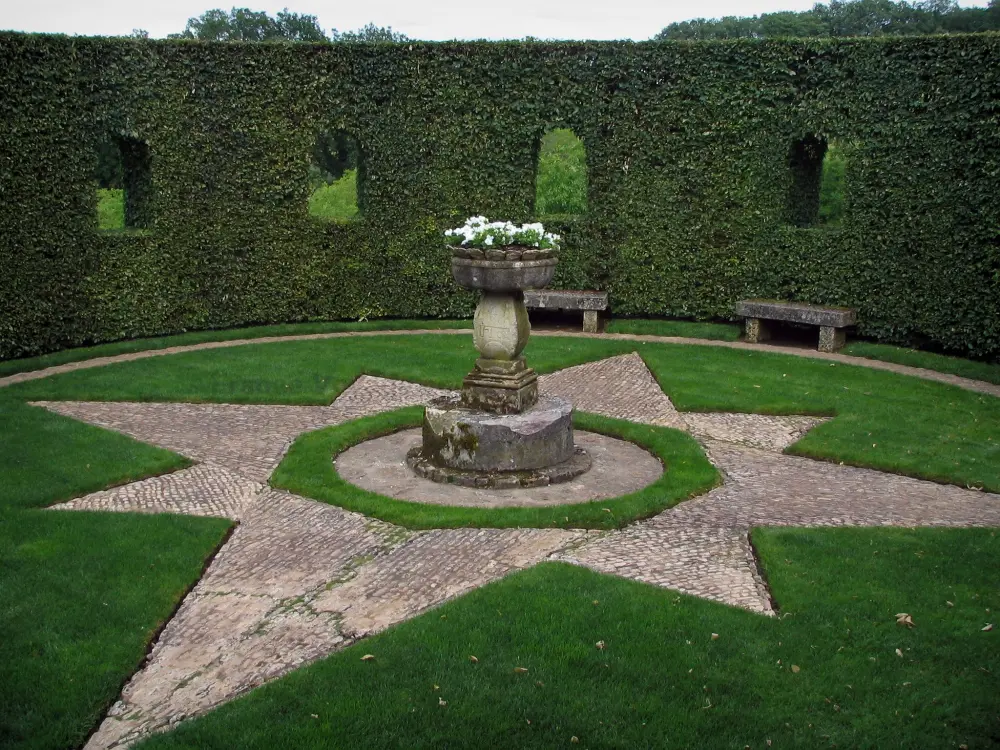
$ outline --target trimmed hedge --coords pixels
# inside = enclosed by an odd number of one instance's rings
[[[532,218],[538,143],[548,126],[569,126],[587,145],[589,213],[554,225],[567,239],[556,286],[609,289],[615,314],[730,318],[735,299],[758,296],[857,306],[863,334],[898,343],[924,343],[984,357],[1000,354],[1000,61],[1000,35],[833,40],[627,43],[255,44],[59,37],[5,33],[0,42],[0,357],[24,356],[80,344],[195,329],[302,320],[468,316],[475,299],[452,284],[440,232],[474,212],[520,221]],[[788,224],[791,144],[812,135],[850,145],[845,178],[847,206],[840,226],[800,228]],[[148,142],[151,172],[141,231],[102,233],[96,227],[96,149],[110,136]],[[349,223],[323,222],[308,216],[308,161],[319,133],[341,130],[357,138],[364,177],[363,216]]]

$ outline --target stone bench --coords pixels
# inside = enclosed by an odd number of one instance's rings
[[[541,289],[524,291],[526,307],[541,309],[578,310],[583,311],[583,332],[598,333],[598,312],[606,310],[608,305],[608,292],[592,291],[556,290]]]
[[[764,341],[771,337],[763,320],[772,320],[820,326],[818,351],[834,352],[845,346],[845,327],[856,324],[856,310],[849,308],[824,306],[802,303],[754,299],[739,301],[736,306],[736,315],[746,318],[746,340],[752,344]]]

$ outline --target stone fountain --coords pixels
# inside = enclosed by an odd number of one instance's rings
[[[558,260],[557,251],[513,246],[492,250],[453,248],[452,275],[461,287],[482,292],[474,317],[473,343],[480,354],[459,395],[438,398],[426,405],[422,429],[422,444],[409,451],[406,462],[418,475],[436,481],[482,488],[538,487],[568,480],[590,469],[591,457],[574,443],[571,405],[566,399],[538,394],[537,374],[528,367],[522,354],[530,336],[530,325],[524,302],[524,289],[541,289],[551,282]]]

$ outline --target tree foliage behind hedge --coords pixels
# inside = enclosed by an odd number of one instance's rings
[[[892,342],[924,342],[979,355],[1000,354],[1000,148],[1000,37],[993,35],[856,40],[677,43],[228,44],[2,34],[0,46],[0,357],[27,355],[83,343],[210,327],[327,318],[458,316],[470,313],[475,299],[452,283],[440,232],[474,212],[519,221],[531,219],[539,140],[552,127],[570,127],[585,145],[589,172],[587,213],[556,223],[567,242],[555,283],[561,287],[608,289],[616,314],[727,317],[736,299],[761,296],[857,306],[861,332]],[[845,172],[845,216],[838,227],[799,228],[789,223],[790,147],[807,136],[852,144]],[[110,136],[146,142],[150,169],[141,231],[99,232],[95,200],[96,149]],[[319,134],[342,132],[356,138],[364,191],[360,217],[349,223],[325,222],[308,216],[309,164]]]

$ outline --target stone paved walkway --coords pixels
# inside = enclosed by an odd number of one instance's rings
[[[121,432],[142,441],[171,450],[200,462],[210,462],[258,482],[265,483],[284,455],[291,443],[299,434],[382,411],[423,403],[447,392],[410,383],[362,375],[329,406],[303,406],[111,402],[36,402],[49,410]]]
[[[179,452],[198,462],[194,467],[55,505],[59,509],[164,512],[225,516],[241,523],[163,631],[143,667],[132,677],[87,748],[118,747],[217,705],[282,674],[484,584],[547,559],[561,560],[770,615],[774,607],[755,560],[749,533],[754,525],[831,526],[1000,526],[1000,496],[785,455],[781,451],[822,420],[805,417],[678,413],[635,353],[565,370],[542,378],[542,390],[573,399],[579,408],[608,416],[687,429],[699,438],[725,478],[723,486],[648,520],[613,532],[524,529],[462,529],[415,532],[266,487],[265,481],[300,432],[433,398],[440,390],[363,376],[328,407],[46,402],[45,407]]]

